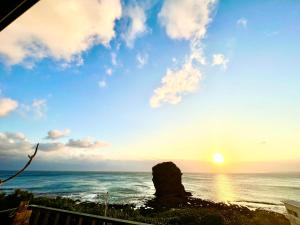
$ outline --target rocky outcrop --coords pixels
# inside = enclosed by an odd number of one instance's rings
[[[186,201],[188,196],[192,196],[190,192],[186,192],[184,187],[182,183],[182,174],[180,169],[172,162],[164,162],[154,166],[152,169],[153,181],[155,189],[156,190],[155,195],[157,199],[166,203],[174,204]]]

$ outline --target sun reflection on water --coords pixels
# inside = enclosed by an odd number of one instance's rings
[[[215,199],[216,197],[217,201],[224,202],[229,202],[234,201],[234,194],[230,179],[227,175],[223,174],[215,174],[214,179],[214,183],[215,187],[214,187],[216,194]]]

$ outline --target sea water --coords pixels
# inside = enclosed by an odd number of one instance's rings
[[[27,171],[11,181],[0,186],[0,190],[9,193],[18,188],[30,191],[37,195],[58,196],[68,197],[85,201],[104,202],[104,193],[109,192],[109,203],[133,203],[139,205],[143,204],[146,200],[152,197],[155,191],[152,181],[152,177],[151,173],[143,172],[74,172],[40,171]],[[268,174],[223,174],[183,173],[183,183],[187,191],[192,192],[193,196],[218,202],[234,203],[246,206],[252,209],[261,208],[280,212],[284,212],[284,207],[281,201],[287,199],[300,200],[300,173]],[[0,180],[14,173],[13,171],[0,171]]]

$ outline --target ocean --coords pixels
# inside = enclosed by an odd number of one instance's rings
[[[0,186],[0,190],[8,193],[18,188],[30,191],[37,195],[60,196],[76,199],[98,202],[103,202],[105,193],[109,192],[109,203],[133,203],[138,205],[142,205],[144,201],[152,197],[155,191],[152,181],[152,177],[151,173],[143,172],[71,172],[37,171],[26,171],[15,179]],[[287,174],[221,174],[183,173],[183,183],[186,190],[192,192],[193,196],[218,202],[234,203],[246,206],[252,209],[261,208],[276,211],[281,213],[285,211],[281,201],[285,199],[300,200],[300,173]],[[14,173],[11,171],[0,171],[0,179],[5,178]]]

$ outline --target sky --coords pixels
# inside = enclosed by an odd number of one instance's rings
[[[37,170],[98,170],[121,171],[149,171],[157,162],[172,161],[177,163],[184,172],[279,172],[300,171],[300,119],[300,87],[300,49],[299,40],[300,2],[293,0],[247,0],[243,1],[227,0],[152,0],[143,1],[125,0],[64,0],[41,0],[0,33],[0,169],[16,169],[22,166],[36,143],[41,143],[38,154],[30,168]],[[217,165],[211,161],[215,153],[221,153],[225,159],[223,165]]]

